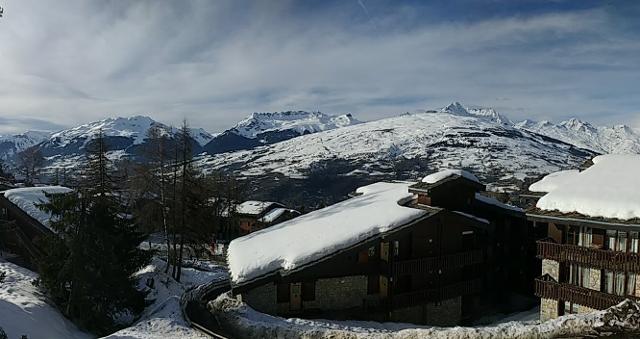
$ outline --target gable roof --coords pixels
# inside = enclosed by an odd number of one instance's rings
[[[62,194],[72,192],[72,189],[61,186],[43,186],[41,187],[37,187],[17,188],[8,190],[3,193],[4,197],[42,225],[50,229],[50,222],[51,214],[40,209],[38,205],[49,202],[45,194]]]
[[[470,172],[460,169],[445,169],[431,174],[430,174],[423,178],[420,182],[415,184],[410,187],[412,191],[429,193],[427,192],[447,183],[455,181],[461,181],[479,190],[485,190],[485,185],[481,183],[477,177]]]
[[[358,196],[234,240],[230,244],[228,250],[228,262],[232,280],[236,284],[244,284],[270,273],[278,271],[285,274],[305,265],[331,255],[338,251],[352,246],[372,237],[401,227],[430,214],[429,211],[401,206],[413,198],[413,194],[408,192],[408,188],[412,183],[394,183],[380,182],[357,189]]]
[[[265,201],[246,201],[236,206],[235,212],[238,214],[259,216],[264,213],[272,207],[274,206],[281,207],[285,207],[280,204],[275,202]]]

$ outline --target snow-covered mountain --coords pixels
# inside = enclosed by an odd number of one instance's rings
[[[286,140],[303,135],[354,125],[360,122],[349,114],[335,116],[317,112],[295,111],[277,112],[254,113],[240,122],[230,129],[213,138],[204,148],[207,153],[214,154],[249,149]]]
[[[0,159],[7,159],[28,148],[44,141],[50,138],[51,132],[43,131],[27,131],[27,132],[20,134],[0,136]]]
[[[515,126],[519,128],[531,131],[576,145],[576,146],[593,150],[599,153],[640,153],[640,131],[635,130],[628,126],[624,125],[618,125],[610,127],[600,126],[595,126],[589,123],[574,118],[557,124],[547,121],[535,122],[537,121],[526,120],[516,123]]]
[[[353,125],[301,136],[293,139],[249,150],[219,154],[214,157],[203,157],[199,162],[206,168],[232,168],[244,176],[260,176],[273,174],[296,178],[312,176],[314,171],[331,169],[332,173],[342,175],[386,176],[399,178],[420,176],[428,171],[448,167],[454,167],[470,169],[490,182],[501,182],[505,185],[511,185],[516,181],[563,169],[577,166],[596,153],[508,124],[509,120],[490,110],[467,110],[457,102],[440,110],[410,114]]]

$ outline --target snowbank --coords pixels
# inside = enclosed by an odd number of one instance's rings
[[[561,185],[572,177],[573,177],[580,172],[577,170],[566,170],[553,173],[546,176],[540,181],[536,182],[529,186],[529,191],[534,192],[538,192],[547,193],[553,191]]]
[[[559,175],[552,179],[556,186],[547,194],[538,201],[536,206],[541,209],[551,211],[555,210],[565,213],[575,212],[592,217],[601,217],[625,220],[640,218],[640,155],[602,155],[593,159],[594,165],[579,173]]]
[[[446,169],[435,173],[430,174],[423,178],[422,182],[430,184],[433,184],[452,176],[458,176],[480,183],[477,177],[471,173],[464,170],[456,169]]]
[[[228,262],[232,280],[236,283],[246,282],[260,276],[277,270],[290,271],[308,263],[322,258],[339,250],[358,243],[374,235],[385,232],[406,224],[426,214],[426,211],[402,206],[398,204],[413,197],[408,191],[408,186],[413,183],[387,183],[381,182],[357,189],[361,195],[234,240],[230,243],[228,251]]]
[[[50,214],[40,209],[38,205],[49,202],[45,194],[62,194],[71,192],[72,190],[68,188],[60,186],[44,186],[42,187],[34,187],[10,189],[4,192],[4,197],[21,209],[30,216],[37,220],[44,226],[49,227],[50,223]]]
[[[119,331],[104,338],[113,339],[157,339],[180,338],[207,338],[209,337],[189,326],[183,317],[180,302],[180,298],[186,291],[192,287],[216,280],[222,280],[228,277],[225,269],[221,266],[201,264],[198,269],[183,266],[181,282],[177,282],[164,273],[165,262],[154,256],[152,263],[135,274],[139,282],[139,288],[148,291],[147,299],[151,302],[137,322],[132,326]],[[145,285],[148,278],[154,278],[154,288],[150,288]]]
[[[443,339],[539,339],[592,335],[596,336],[600,333],[640,333],[640,305],[630,300],[625,301],[618,305],[603,311],[580,315],[569,315],[542,323],[532,322],[510,322],[488,327],[453,327],[449,328],[431,327],[423,327],[410,324],[320,320],[288,319],[272,316],[258,312],[236,299],[231,298],[228,294],[223,294],[208,305],[226,331],[242,338],[332,338],[336,339],[347,338],[363,338],[408,339],[420,338]]]
[[[55,307],[49,304],[45,296],[31,282],[37,278],[37,274],[26,269],[0,259],[0,272],[6,273],[6,278],[0,284],[0,325],[10,338],[18,338],[22,335],[26,335],[32,339],[44,338],[49,339],[69,339],[92,338],[90,334],[81,331],[61,314]]]

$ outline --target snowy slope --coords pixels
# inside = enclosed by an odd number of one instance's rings
[[[635,130],[628,126],[624,125],[618,125],[610,127],[600,126],[595,126],[589,123],[576,119],[571,119],[557,124],[547,121],[538,122],[527,120],[515,124],[516,127],[531,131],[576,145],[576,146],[593,150],[599,153],[617,153],[619,154],[640,153],[640,131]]]
[[[254,113],[245,119],[241,121],[230,130],[237,134],[252,139],[258,138],[262,133],[269,132],[291,130],[296,132],[300,135],[309,134],[360,123],[349,114],[335,116],[329,115],[319,112],[293,111],[286,112],[276,112]]]
[[[27,131],[27,132],[20,134],[0,136],[0,159],[6,159],[30,147],[49,139],[51,132],[43,131]]]
[[[72,323],[68,320],[53,306],[49,302],[40,290],[31,283],[38,275],[28,270],[4,261],[0,257],[0,272],[5,272],[7,276],[0,285],[0,325],[10,338],[20,338],[21,334],[33,339],[70,339],[93,338],[90,334],[82,332]]]
[[[341,163],[344,168],[343,174],[353,173],[370,174],[395,172],[394,163],[413,161],[427,164],[431,171],[449,167],[469,169],[485,180],[490,174],[494,179],[507,178],[521,179],[577,166],[594,154],[562,142],[497,122],[484,116],[477,116],[466,111],[457,110],[452,112],[414,113],[302,136],[297,138],[250,150],[220,154],[215,157],[203,157],[199,163],[206,168],[232,168],[243,175],[262,175],[270,173],[279,173],[292,177],[304,176],[317,165],[328,162]]]

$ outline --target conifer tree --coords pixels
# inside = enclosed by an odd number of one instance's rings
[[[110,161],[107,157],[107,148],[104,138],[101,134],[87,146],[87,164],[79,179],[79,184],[71,194],[48,196],[50,202],[40,207],[52,214],[51,226],[57,232],[45,241],[45,255],[39,266],[41,280],[53,299],[69,317],[81,326],[99,333],[104,333],[113,328],[115,318],[124,312],[139,312],[144,306],[144,295],[135,288],[135,282],[131,275],[150,260],[150,255],[137,247],[144,237],[136,231],[127,211],[120,199],[121,193],[115,185]]]

